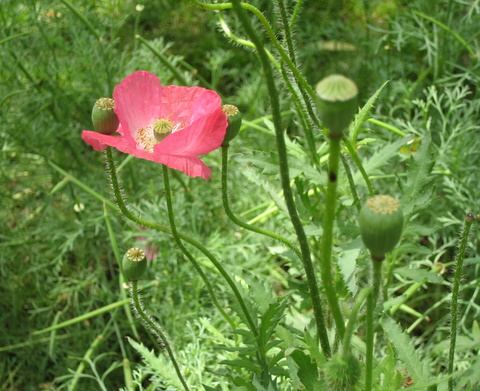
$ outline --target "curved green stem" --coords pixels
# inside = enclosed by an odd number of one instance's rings
[[[302,256],[302,260],[305,270],[310,290],[310,296],[312,301],[318,336],[324,353],[326,357],[330,356],[331,352],[320,299],[318,288],[311,258],[310,250],[307,238],[297,211],[290,184],[289,172],[286,147],[282,125],[279,101],[272,70],[269,62],[268,57],[262,44],[245,13],[242,5],[239,0],[234,0],[233,5],[240,21],[251,40],[256,46],[257,52],[263,68],[272,109],[272,117],[275,130],[276,140],[279,159],[281,182],[287,209],[298,239]]]
[[[169,341],[164,331],[159,324],[154,321],[145,311],[141,302],[139,298],[138,291],[138,281],[131,281],[131,293],[134,307],[139,317],[142,321],[147,331],[154,334],[159,338],[161,343],[167,352],[171,360],[178,377],[182,384],[185,390],[190,390],[184,378]]]
[[[364,303],[365,299],[370,295],[372,291],[372,287],[366,287],[359,293],[353,307],[352,308],[351,312],[346,328],[342,344],[342,353],[343,357],[347,358],[351,351],[351,347],[350,346],[352,337],[355,329],[357,316],[359,311]]]
[[[281,58],[288,66],[299,82],[311,98],[315,101],[316,95],[313,89],[301,74],[279,42],[274,31],[266,18],[261,11],[251,4],[245,3],[239,3],[235,1],[231,3],[212,4],[204,3],[198,0],[190,0],[195,4],[203,8],[215,10],[222,10],[234,8],[237,3],[240,7],[253,13],[260,21],[263,25],[266,32],[272,42],[279,53]]]
[[[302,259],[302,255],[299,249],[291,242],[282,236],[270,231],[260,228],[251,225],[239,219],[233,212],[230,207],[228,195],[228,147],[222,146],[222,200],[225,212],[232,222],[239,226],[251,231],[267,236],[280,241],[290,248],[300,259]]]
[[[382,275],[381,271],[382,265],[381,261],[372,260],[373,272],[373,292],[368,296],[367,301],[366,328],[366,358],[365,391],[371,391],[373,388],[373,362],[374,340],[374,313],[381,285],[382,285]]]
[[[328,183],[326,192],[325,209],[325,216],[324,220],[320,259],[320,267],[323,284],[331,312],[336,325],[340,339],[344,337],[345,326],[342,314],[340,309],[336,290],[333,284],[332,267],[333,228],[335,215],[337,194],[338,172],[340,152],[340,138],[330,138],[330,144],[328,176]]]
[[[456,270],[455,272],[453,284],[451,304],[451,314],[450,343],[448,366],[448,373],[450,376],[448,383],[448,390],[453,391],[453,372],[455,349],[456,345],[458,314],[458,300],[463,267],[463,262],[469,235],[472,223],[475,217],[470,217],[470,213],[466,215],[458,250]]]
[[[164,184],[168,215],[172,235],[177,245],[183,253],[186,256],[202,279],[209,294],[211,299],[215,306],[233,329],[237,328],[234,322],[221,306],[211,285],[208,278],[203,271],[193,255],[189,252],[183,244],[177,232],[172,204],[172,201],[168,166],[162,165],[163,170]]]
[[[347,137],[343,136],[342,139],[350,155],[355,163],[363,178],[367,186],[370,198],[374,196],[374,190],[370,180],[360,160],[356,151]]]
[[[124,200],[121,192],[112,151],[111,147],[107,147],[106,152],[107,168],[110,178],[116,202],[121,213],[128,219],[137,224],[172,235],[171,230],[167,227],[141,218],[132,213],[127,207]],[[248,321],[253,333],[256,334],[255,324],[251,318],[240,292],[232,279],[221,264],[209,250],[201,244],[188,236],[177,231],[177,235],[183,240],[197,248],[200,251],[209,259],[222,276],[229,286],[243,311],[245,316]]]
[[[290,29],[292,29],[295,24],[297,18],[301,8],[303,1],[304,0],[297,0],[297,4],[296,4],[290,20],[289,25]]]

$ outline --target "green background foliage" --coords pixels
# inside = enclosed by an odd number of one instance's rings
[[[267,94],[255,53],[225,34],[225,24],[236,37],[245,38],[239,22],[232,12],[211,13],[186,1],[158,0],[145,2],[142,12],[134,1],[30,1],[2,0],[0,7],[0,325],[0,390],[66,389],[83,356],[92,349],[76,389],[119,389],[125,385],[122,359],[129,358],[140,389],[175,389],[178,381],[166,358],[149,353],[155,346],[146,331],[137,328],[144,346],[139,347],[122,307],[39,336],[31,333],[122,300],[115,249],[106,225],[110,223],[121,254],[129,248],[147,243],[159,252],[149,264],[142,292],[143,301],[170,335],[191,383],[229,390],[248,368],[249,352],[235,363],[236,339],[213,306],[201,281],[169,236],[133,225],[113,211],[103,155],[81,141],[81,129],[91,129],[90,112],[97,97],[111,96],[114,86],[134,70],[148,70],[158,75],[164,84],[177,84],[180,77],[187,83],[217,90],[225,102],[238,105],[245,117],[240,134],[230,146],[229,181],[232,207],[241,218],[294,240],[293,231],[280,193],[277,156]],[[397,351],[385,343],[376,353],[384,368],[393,368],[394,356],[427,382],[445,371],[448,333],[449,296],[457,238],[465,212],[479,213],[478,168],[480,164],[478,26],[480,14],[479,1],[314,0],[305,2],[295,30],[297,60],[311,86],[330,73],[344,73],[358,83],[361,107],[387,82],[354,130],[357,152],[378,193],[389,193],[402,201],[407,221],[402,240],[387,271],[388,298],[383,307],[396,319],[387,321],[386,337]],[[234,274],[252,289],[244,294],[264,301],[253,304],[252,312],[269,326],[262,337],[282,340],[285,348],[293,335],[302,335],[304,346],[309,346],[310,306],[300,262],[293,253],[278,242],[234,226],[224,214],[220,197],[220,151],[202,158],[214,171],[208,182],[175,173],[172,177],[177,228],[204,244]],[[317,135],[319,170],[311,163],[305,137],[284,86],[279,83],[290,165],[299,212],[313,249],[318,251],[318,236],[322,231],[327,145],[320,131]],[[352,295],[365,285],[367,257],[358,238],[356,220],[358,201],[343,170],[340,179],[334,255],[338,261],[337,290],[348,307]],[[456,370],[467,372],[459,385],[471,390],[478,379],[480,269],[478,231],[474,227],[465,264]],[[155,163],[117,155],[124,193],[135,212],[161,224],[168,224],[161,170]],[[319,361],[295,349],[287,361],[294,389],[317,383],[299,369]],[[224,304],[233,305],[227,288],[204,255],[192,249]],[[280,41],[283,37],[273,1],[250,1],[265,13]],[[344,153],[360,200],[368,196],[364,182],[345,149]],[[226,363],[239,367],[226,374]],[[263,31],[259,22],[251,18],[258,31]],[[429,367],[415,368],[420,359]],[[264,46],[273,50],[266,37]],[[354,340],[361,345],[363,334]]]

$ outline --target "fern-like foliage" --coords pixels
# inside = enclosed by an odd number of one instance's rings
[[[405,221],[408,221],[410,216],[428,205],[432,198],[434,189],[433,185],[435,178],[432,174],[433,165],[434,165],[432,149],[431,148],[431,137],[427,134],[423,139],[420,146],[415,154],[412,158],[408,172],[407,181],[403,188],[402,208],[405,216]]]

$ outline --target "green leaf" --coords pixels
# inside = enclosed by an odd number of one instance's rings
[[[408,221],[410,216],[418,210],[427,206],[432,197],[433,189],[433,184],[435,177],[431,174],[434,165],[433,154],[431,148],[431,137],[428,135],[423,138],[420,146],[411,159],[410,165],[407,176],[407,182],[403,188],[402,208],[405,216],[405,221]]]
[[[382,169],[384,168],[389,160],[398,155],[400,148],[411,140],[411,137],[406,137],[398,140],[394,142],[384,145],[377,151],[367,160],[362,163],[364,168],[368,175],[372,175],[378,173],[383,173]],[[362,181],[361,172],[356,172],[354,176],[354,183],[361,183]]]
[[[357,268],[357,263],[356,261],[361,250],[363,246],[363,243],[360,237],[359,237],[354,240],[344,247],[338,258],[338,265],[346,286],[353,296],[357,293],[358,289],[358,283],[356,278]]]
[[[478,390],[478,388],[473,389],[473,384],[479,386],[480,382],[480,356],[478,356],[476,360],[469,369],[466,370],[459,378],[457,384],[456,389],[461,390]],[[472,387],[472,388],[468,388],[467,386]]]
[[[440,284],[445,281],[441,276],[437,274],[430,271],[419,269],[411,269],[407,267],[403,267],[395,269],[395,273],[397,273],[402,276],[417,282],[428,282],[436,284]]]
[[[287,357],[287,363],[291,377],[296,384],[295,389],[299,389],[298,381],[306,388],[304,389],[311,391],[325,391],[325,387],[319,378],[318,368],[311,358],[302,351],[298,349],[294,349]]]
[[[372,109],[378,97],[385,86],[388,82],[388,81],[383,84],[367,102],[356,116],[354,121],[350,126],[350,137],[354,146],[356,145],[356,141],[361,131],[361,127],[367,120]]]
[[[416,386],[428,384],[430,380],[430,378],[427,361],[421,359],[419,352],[417,352],[412,341],[407,333],[402,331],[400,326],[389,317],[384,317],[381,322],[384,330],[385,330],[387,337],[392,344],[399,358],[403,363],[408,372],[414,381]]]
[[[170,361],[166,359],[163,355],[157,357],[153,350],[150,350],[141,343],[136,343],[132,338],[127,337],[130,344],[142,357],[145,363],[153,369],[162,379],[166,383],[179,389],[183,389],[183,386],[179,380],[177,375]]]

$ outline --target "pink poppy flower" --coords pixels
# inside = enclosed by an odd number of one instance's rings
[[[198,157],[219,148],[225,136],[227,125],[227,117],[221,108],[221,100],[218,94],[214,91],[198,87],[162,86],[157,76],[147,71],[136,71],[126,78],[114,90],[115,112],[119,119],[118,135],[108,135],[86,130],[82,131],[82,138],[96,150],[104,150],[107,146],[111,146],[123,152],[144,159],[164,164],[169,167],[183,172],[189,176],[208,179],[212,172]]]

